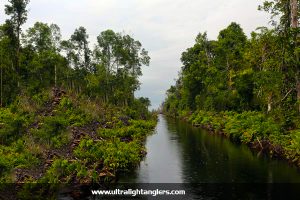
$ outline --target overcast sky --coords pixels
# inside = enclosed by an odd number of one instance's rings
[[[140,79],[142,83],[141,89],[136,95],[149,97],[152,103],[152,107],[155,108],[159,106],[165,97],[165,91],[173,84],[181,67],[180,58],[181,54],[186,48],[191,47],[194,43],[194,39],[199,32],[207,31],[209,39],[216,39],[219,31],[225,28],[233,21],[239,23],[248,35],[258,27],[268,25],[269,16],[265,13],[256,10],[258,6],[264,0],[156,0],[46,0],[31,0],[29,6],[29,12],[27,24],[23,27],[25,29],[31,26],[37,21],[49,23],[55,23],[59,25],[62,31],[63,38],[68,39],[75,29],[81,26],[86,27],[89,34],[92,48],[98,34],[107,29],[112,29],[117,32],[125,32],[141,42],[144,47],[148,50],[151,58],[151,63],[149,67],[145,67],[143,71],[144,75]],[[7,0],[0,0],[0,24],[7,18],[4,13],[4,5],[7,4]]]

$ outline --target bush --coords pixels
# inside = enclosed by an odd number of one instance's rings
[[[4,182],[1,179],[6,179],[5,183],[6,182],[10,182],[13,181],[8,179],[12,179],[11,178],[10,174],[14,168],[26,168],[34,165],[39,163],[37,162],[39,162],[35,155],[32,154],[24,145],[24,144],[23,140],[19,139],[10,146],[1,146],[0,144],[0,155],[0,176],[1,176],[0,182]]]
[[[103,154],[103,152],[105,149],[103,147],[104,144],[105,146],[105,142],[101,141],[102,142],[95,142],[91,139],[85,139],[81,141],[79,145],[74,151],[74,155],[79,158],[82,159],[84,159],[89,162],[102,162],[104,152]]]
[[[69,123],[68,122],[63,116],[51,116],[45,118],[40,129],[32,129],[31,132],[35,139],[40,142],[44,143],[57,148],[68,142],[68,138],[67,127]]]
[[[150,131],[154,129],[155,125],[155,121],[134,120],[133,120],[131,120],[129,121],[130,125],[128,126],[116,126],[121,128],[108,129],[104,129],[102,128],[98,129],[98,135],[103,138],[111,138],[116,137],[121,138],[125,137],[138,138],[144,138]]]
[[[208,126],[212,127],[216,131],[220,131],[224,132],[227,136],[236,141],[246,143],[252,142],[255,138],[265,138],[272,134],[278,135],[280,132],[280,125],[276,124],[273,119],[268,117],[264,114],[259,112],[245,112],[241,113],[229,112],[220,112],[220,113],[205,111],[198,111],[191,116],[189,120],[195,125]]]
[[[106,143],[105,148],[104,154],[103,155],[104,165],[108,167],[113,170],[117,170],[119,169],[123,170],[127,170],[138,165],[141,160],[141,156],[140,153],[143,149],[141,145],[136,142],[132,142],[128,143],[120,142],[120,140],[117,140],[113,142]]]
[[[83,178],[88,176],[88,171],[86,167],[79,161],[70,162],[70,161],[63,159],[58,159],[53,162],[51,166],[47,171],[45,175],[39,182],[46,183],[63,183],[70,182],[76,176],[79,180]]]
[[[291,131],[288,135],[288,140],[284,140],[287,141],[284,146],[286,151],[287,151],[287,157],[295,162],[299,160],[300,152],[300,130],[293,130],[295,131]]]
[[[8,108],[1,108],[0,111],[0,140],[1,144],[9,144],[18,138],[21,137],[24,132],[25,132],[26,128],[32,120],[31,116],[26,115],[22,115],[18,113],[14,113]]]
[[[86,124],[90,122],[91,121],[91,117],[85,113],[75,106],[71,100],[70,98],[64,97],[61,101],[57,109],[56,114],[57,115],[63,117],[67,122],[68,126],[81,126]]]
[[[248,143],[252,141],[257,138],[261,139],[263,138],[267,138],[271,134],[278,134],[280,131],[280,126],[275,123],[272,119],[261,113],[257,112],[244,112],[240,114],[237,114],[239,113],[227,117],[227,118],[224,131],[227,135],[236,140],[239,140],[244,143]]]

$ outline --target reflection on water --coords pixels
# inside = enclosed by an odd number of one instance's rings
[[[201,129],[193,127],[185,123],[171,119],[166,118],[160,114],[158,124],[154,134],[147,139],[146,145],[148,153],[145,159],[137,170],[131,174],[121,177],[121,182],[140,183],[296,183],[300,183],[300,174],[295,168],[288,166],[284,161],[270,160],[267,158],[258,158],[256,154],[251,152],[246,146],[233,144],[228,139],[213,135]]]

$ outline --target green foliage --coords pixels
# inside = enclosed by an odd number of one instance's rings
[[[285,141],[284,145],[283,145],[287,153],[286,152],[288,158],[294,162],[299,162],[300,160],[300,131],[298,130],[294,130],[296,131],[291,131],[289,135],[282,141],[282,137],[280,143],[283,144],[283,141]]]
[[[75,126],[81,126],[86,124],[90,121],[88,117],[80,110],[75,108],[72,101],[68,98],[64,97],[59,104],[54,112],[55,112],[55,116],[48,116],[41,119],[43,120],[39,123],[40,129],[33,128],[31,131],[36,140],[53,147],[58,148],[64,145],[69,143],[70,139],[70,130],[68,130],[68,127]]]
[[[154,129],[154,128],[156,124],[156,122],[154,121],[138,120],[131,120],[130,122],[131,126],[135,127],[133,128],[138,128],[148,130],[148,131]]]
[[[150,119],[151,117],[151,116],[148,109],[151,104],[149,99],[141,97],[142,98],[134,99],[130,104],[130,106],[125,108],[125,114],[131,118],[134,119]]]
[[[56,115],[59,116],[61,116],[63,118],[68,122],[65,123],[69,126],[81,126],[91,121],[91,115],[90,117],[89,113],[85,113],[81,110],[77,108],[77,107],[72,101],[72,100],[66,97],[63,97],[56,111]]]
[[[281,131],[279,125],[271,118],[261,113],[257,112],[245,112],[241,113],[229,112],[223,112],[219,113],[203,111],[200,111],[195,113],[191,116],[190,120],[193,124],[197,125],[206,126],[212,127],[214,131],[220,131],[225,133],[225,135],[236,141],[244,143],[248,143],[252,142],[257,139],[269,138],[270,135],[279,135]]]
[[[232,23],[225,29],[220,31],[217,41],[209,41],[206,33],[200,34],[196,38],[196,44],[182,53],[182,59],[183,66],[176,84],[167,91],[167,96],[163,108],[165,112],[173,116],[180,116],[182,111],[194,111],[198,110],[217,111],[234,111],[239,112],[248,111],[273,112],[275,116],[283,119],[288,117],[288,113],[292,113],[297,109],[298,103],[296,95],[293,91],[295,87],[295,74],[297,74],[295,59],[296,55],[292,55],[297,51],[297,47],[291,43],[293,37],[288,35],[282,36],[282,33],[276,29],[258,28],[257,32],[253,32],[248,40],[241,27],[237,23]],[[286,124],[285,128],[290,127],[297,126],[292,119]],[[272,7],[273,11],[280,8],[272,5],[268,9]],[[283,7],[280,3],[275,3],[279,5]],[[291,118],[296,117],[293,114]]]
[[[92,141],[88,139],[81,141],[79,147],[73,152],[69,149],[71,155],[75,154],[82,159],[74,161],[63,158],[58,159],[54,156],[54,161],[41,182],[48,182],[55,183],[77,181],[84,182],[99,181],[99,173],[102,168],[98,165],[103,164],[115,173],[118,169],[124,170],[136,166],[141,159],[141,151],[144,151],[143,141],[147,134],[154,128],[155,121],[147,122],[156,118],[147,110],[151,104],[148,98],[135,98],[134,93],[140,86],[139,78],[142,74],[142,67],[149,65],[150,58],[140,42],[125,33],[117,33],[111,30],[102,31],[97,38],[97,43],[93,52],[89,47],[89,38],[88,31],[83,27],[77,28],[68,40],[62,41],[60,28],[55,24],[50,24],[38,22],[23,32],[22,26],[27,20],[29,0],[9,0],[4,12],[10,17],[4,24],[0,25],[0,69],[1,73],[0,122],[0,179],[9,182],[12,177],[18,179],[13,173],[16,168],[28,168],[38,164],[45,165],[47,155],[51,150],[62,151],[79,141],[73,136],[75,128],[84,130],[86,135],[95,135],[91,128],[100,127],[103,122],[108,129],[99,130],[99,135],[106,139],[105,141]],[[27,181],[32,182],[35,177],[29,177]]]
[[[233,138],[241,141],[244,143],[248,143],[253,141],[258,138],[260,139],[265,138],[269,138],[267,137],[271,134],[277,134],[280,132],[280,128],[272,119],[261,113],[257,112],[243,112],[243,113],[230,116],[227,117],[224,132],[229,136]]]
[[[112,170],[114,172],[117,170],[127,170],[138,165],[141,160],[141,156],[140,153],[143,148],[141,145],[135,142],[127,143],[121,142],[120,140],[104,141],[94,141],[89,139],[85,139],[80,142],[78,147],[74,150],[74,154],[79,160],[75,161],[71,161],[60,159],[55,160],[47,171],[46,175],[39,182],[54,183],[64,183],[69,182],[75,179],[81,182],[95,180],[99,179],[99,165],[104,164],[104,169]]]
[[[66,130],[66,128],[68,124],[67,120],[63,117],[61,116],[49,116],[51,117],[46,117],[42,123],[40,123],[41,128],[39,129],[33,129],[31,130],[32,134],[36,140],[47,145],[49,145],[57,148],[58,147],[62,146],[64,144],[68,143],[68,138]]]
[[[11,109],[7,108],[0,108],[0,144],[8,144],[12,142],[17,138],[22,136],[22,135],[25,131],[26,127],[28,126],[31,121],[31,117],[27,115],[23,115],[19,113],[13,112]]]
[[[107,138],[111,138],[115,137],[122,138],[144,138],[150,131],[154,129],[155,125],[155,121],[134,120],[131,120],[129,121],[130,125],[128,126],[123,126],[119,128],[111,129],[105,129],[101,128],[98,130],[98,134],[100,137]]]
[[[49,102],[51,97],[50,95],[50,91],[49,90],[45,90],[41,92],[33,95],[31,98],[33,102],[34,102],[38,105],[40,109],[48,102]]]
[[[74,151],[75,155],[79,158],[86,161],[90,162],[101,162],[107,167],[112,170],[127,170],[131,168],[136,166],[141,160],[141,156],[140,152],[144,149],[138,142],[134,141],[129,143],[121,142],[118,138],[110,141],[100,141],[96,142],[92,140],[86,139],[88,140],[82,140],[78,147]]]
[[[105,150],[103,144],[104,146],[106,142],[105,141],[97,142],[92,141],[94,140],[89,139],[85,139],[81,141],[79,145],[74,151],[75,156],[76,156],[79,158],[84,159],[88,162],[102,162],[103,156]]]
[[[109,168],[116,169],[129,169],[138,165],[141,160],[141,156],[140,153],[143,149],[140,144],[139,144],[135,142],[127,143],[116,141],[113,142],[115,143],[108,143],[107,145],[107,149],[104,154],[103,159],[104,157],[104,165],[108,166]]]
[[[0,63],[2,82],[1,89],[3,94],[1,98],[1,104],[6,105],[10,104],[17,95],[22,91],[28,93],[32,96],[51,87],[56,86],[63,87],[73,92],[87,95],[90,97],[97,98],[106,103],[111,103],[117,105],[127,106],[131,103],[135,101],[134,93],[140,86],[139,78],[142,74],[142,66],[149,66],[150,58],[147,51],[143,48],[141,43],[125,33],[117,33],[111,30],[102,31],[97,38],[97,43],[93,52],[89,47],[89,38],[88,31],[83,27],[76,28],[69,40],[62,41],[60,28],[55,24],[49,24],[41,22],[37,22],[27,30],[22,32],[22,25],[26,22],[28,12],[27,7],[30,0],[10,0],[5,9],[5,13],[11,17],[4,24],[0,26]],[[141,99],[143,105],[146,110],[151,103],[145,99]]]
[[[74,162],[69,162],[68,160],[62,159],[58,159],[53,162],[53,163],[50,169],[48,169],[45,175],[39,182],[44,183],[66,183],[71,181],[71,180],[74,176],[78,178],[78,180],[82,179],[83,177],[87,176],[87,168],[78,161]]]
[[[72,133],[72,127],[77,126],[85,126],[90,123],[92,119],[111,119],[105,124],[112,129],[99,128],[98,132],[99,140],[91,139],[87,136],[83,139],[81,138],[80,144],[70,153],[78,159],[75,161],[64,158],[58,159],[55,155],[54,161],[42,179],[36,181],[44,183],[62,183],[75,181],[84,182],[99,181],[101,170],[109,170],[112,175],[121,170],[128,170],[138,165],[141,160],[145,150],[143,142],[146,136],[152,131],[155,126],[155,120],[133,120],[124,114],[124,109],[111,106],[100,109],[95,113],[107,112],[102,114],[102,118],[93,116],[89,112],[90,108],[86,109],[81,103],[87,101],[80,98],[73,98],[63,97],[58,105],[54,106],[52,111],[46,114],[32,118],[33,114],[21,111],[20,113],[12,111],[18,110],[19,106],[24,107],[22,103],[16,103],[10,108],[1,108],[0,116],[1,124],[1,137],[0,152],[1,156],[0,161],[0,173],[1,181],[6,182],[12,182],[14,170],[18,168],[31,168],[40,164],[44,165],[43,161],[45,154],[51,149],[55,149],[59,151],[66,146],[71,145],[71,140],[74,140]],[[37,95],[35,100],[29,102],[29,107],[31,107],[30,103],[37,104],[36,102],[41,102],[48,101],[45,95]],[[89,106],[96,104],[91,102]],[[29,178],[27,181],[34,181]],[[38,113],[42,112],[37,110]]]
[[[79,144],[74,150],[74,155],[79,161],[56,160],[48,171],[46,175],[42,180],[56,183],[59,182],[68,182],[75,177],[78,180],[98,180],[100,175],[99,170],[104,169],[111,171],[115,173],[121,170],[128,170],[138,165],[142,158],[143,154],[141,153],[145,151],[142,141],[146,135],[152,130],[155,124],[154,122],[149,122],[140,120],[142,121],[130,121],[131,125],[127,127],[122,127],[114,129],[99,129],[99,135],[105,138],[101,140],[95,140],[88,138],[82,139]],[[132,140],[125,142],[119,138],[132,137]]]
[[[15,142],[10,145],[11,146],[6,146],[0,145],[0,182],[7,182],[11,183],[13,181],[12,179],[12,175],[13,169],[18,168],[24,168],[36,165],[39,162],[36,156],[27,148],[26,147],[23,140],[21,139],[20,139]]]
[[[198,126],[203,126],[215,131],[219,131],[236,141],[248,144],[262,139],[269,140],[273,146],[279,145],[285,150],[286,158],[291,159],[300,166],[298,134],[299,124],[299,96],[300,92],[299,85],[300,76],[299,67],[299,4],[298,0],[284,1],[265,0],[259,9],[270,12],[273,28],[260,27],[247,38],[239,24],[233,23],[219,33],[217,40],[208,40],[206,32],[197,35],[194,45],[182,53],[181,59],[183,66],[175,85],[167,91],[167,96],[163,105],[163,112],[171,116],[184,118],[189,117],[189,121]]]

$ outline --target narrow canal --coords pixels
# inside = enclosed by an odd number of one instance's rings
[[[278,192],[278,188],[284,189],[293,187],[300,188],[300,180],[300,174],[296,168],[289,166],[286,162],[268,158],[251,151],[247,146],[234,144],[227,139],[216,135],[213,135],[202,129],[196,128],[186,123],[160,115],[158,124],[154,134],[148,137],[146,144],[148,154],[137,170],[132,173],[121,178],[120,182],[127,183],[180,183],[191,184],[195,186],[191,192],[196,198],[205,199],[205,195],[211,196],[212,194],[220,197],[225,191],[227,187],[243,188],[255,199],[264,198],[269,195]],[[200,186],[212,188],[211,194],[204,194],[199,191]]]

